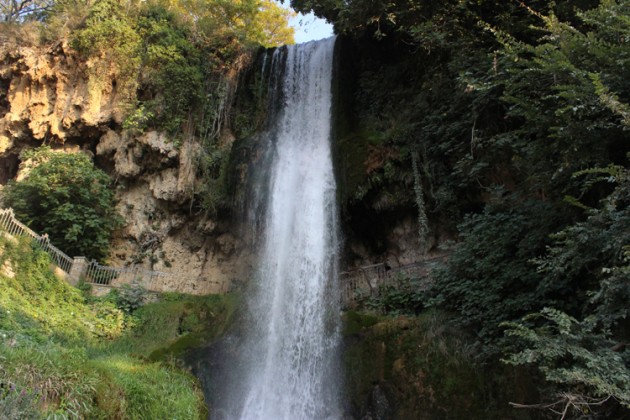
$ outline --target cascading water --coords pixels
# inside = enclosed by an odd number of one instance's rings
[[[331,87],[334,38],[275,50],[272,60],[272,73],[279,76],[280,83],[271,83],[271,97],[283,101],[265,136],[268,140],[266,187],[264,210],[261,214],[263,234],[256,288],[250,295],[248,337],[245,341],[247,349],[239,362],[237,395],[231,395],[232,405],[230,417],[245,419],[315,419],[340,418],[338,358],[339,322],[338,294],[336,290],[337,237],[335,191],[330,142]]]

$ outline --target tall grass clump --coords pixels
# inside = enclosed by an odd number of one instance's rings
[[[148,361],[144,355],[170,345],[193,331],[201,332],[200,319],[205,320],[207,314],[219,319],[218,313],[224,309],[216,298],[195,298],[191,304],[186,302],[187,297],[178,297],[177,309],[168,310],[175,302],[149,304],[130,315],[115,305],[115,299],[86,297],[79,289],[72,287],[53,273],[49,257],[24,238],[0,237],[0,409],[1,417],[11,419],[34,418],[173,418],[200,419],[206,416],[202,395],[193,376],[168,361]],[[191,312],[190,318],[182,317],[182,310]],[[157,323],[151,326],[148,317],[154,316]],[[159,325],[170,333],[153,334],[160,330]]]

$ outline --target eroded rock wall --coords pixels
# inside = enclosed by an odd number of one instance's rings
[[[195,164],[199,151],[199,143],[190,136],[176,143],[164,133],[153,131],[137,134],[122,129],[126,101],[117,90],[115,76],[100,73],[100,81],[95,80],[91,69],[100,63],[84,61],[64,42],[49,46],[37,46],[18,41],[5,40],[0,47],[0,184],[4,184],[28,170],[27,163],[22,161],[21,154],[23,150],[47,144],[60,152],[72,153],[81,152],[89,154],[97,166],[109,173],[115,181],[119,212],[126,224],[115,234],[109,264],[115,267],[141,263],[146,269],[177,273],[176,281],[172,275],[162,289],[201,294],[228,290],[233,282],[241,280],[247,271],[251,254],[234,232],[242,231],[228,220],[212,219],[197,210],[192,210],[191,201],[203,180],[198,178]]]

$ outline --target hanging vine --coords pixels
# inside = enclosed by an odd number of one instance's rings
[[[417,222],[418,220],[418,235],[421,249],[426,253],[427,243],[427,239],[429,231],[428,222],[426,211],[422,181],[418,165],[418,161],[419,159],[418,154],[415,150],[411,155],[412,159],[412,167],[414,182],[414,186],[415,200],[418,211]]]

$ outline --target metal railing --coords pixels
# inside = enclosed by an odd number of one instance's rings
[[[179,290],[188,283],[193,284],[198,278],[183,278],[182,274],[147,270],[140,266],[132,266],[120,268],[102,265],[95,261],[88,262],[85,258],[81,257],[72,258],[51,244],[47,235],[39,235],[15,218],[14,209],[0,209],[0,230],[4,231],[11,236],[27,236],[32,238],[42,250],[48,253],[52,262],[77,282],[81,278],[86,282],[101,286],[118,287],[136,282],[148,290],[158,292]]]
[[[15,218],[13,209],[0,209],[0,230],[5,230],[10,236],[22,235],[29,236],[39,245],[41,249],[48,253],[53,263],[70,276],[82,277],[86,282],[101,286],[117,287],[134,282],[138,283],[150,291],[175,291],[186,283],[193,283],[198,279],[194,278],[183,279],[181,274],[147,270],[139,266],[131,266],[118,268],[99,264],[95,261],[88,262],[82,257],[71,258],[60,250],[51,244],[47,235],[39,235]],[[413,281],[416,288],[428,288],[432,285],[431,271],[446,260],[446,255],[406,265],[390,268],[384,263],[376,264],[340,273],[341,297],[343,304],[351,304],[367,298],[378,296],[382,287],[386,286],[397,287],[405,287],[408,281],[403,284],[400,279],[409,279]],[[222,294],[227,291],[221,290]]]
[[[378,297],[383,287],[403,288],[408,287],[411,281],[417,290],[427,290],[433,283],[431,276],[431,271],[446,261],[447,256],[445,255],[397,267],[389,267],[384,263],[361,267],[357,269],[340,273],[340,280],[342,295],[342,301],[345,305],[349,305],[371,297]]]
[[[70,257],[50,243],[49,239],[47,234],[39,235],[15,218],[13,209],[9,208],[10,209],[0,209],[0,229],[6,231],[9,235],[14,236],[18,235],[31,237],[39,246],[42,250],[48,253],[53,263],[65,272],[69,274],[73,264],[74,259]]]
[[[116,286],[124,284],[129,284],[135,282],[150,290],[154,289],[158,280],[166,280],[170,279],[179,283],[181,280],[181,276],[177,274],[158,271],[147,270],[138,266],[134,266],[118,268],[102,265],[95,261],[91,261],[88,265],[85,275],[86,281],[97,285]]]

